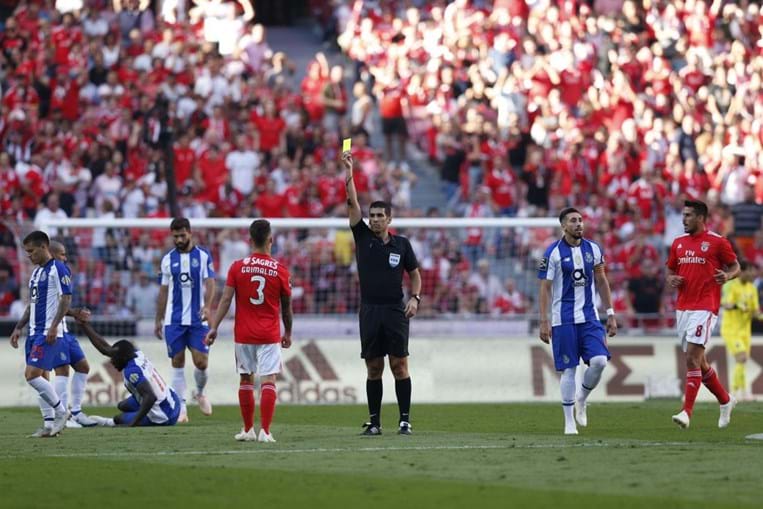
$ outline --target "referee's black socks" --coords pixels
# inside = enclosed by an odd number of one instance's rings
[[[367,379],[366,388],[369,413],[371,425],[372,424],[380,427],[380,416],[383,392],[383,384],[382,379],[372,380]]]
[[[411,399],[411,392],[412,390],[411,379],[409,376],[408,378],[395,381],[395,388],[400,414],[400,422],[410,422],[410,416],[409,418]]]

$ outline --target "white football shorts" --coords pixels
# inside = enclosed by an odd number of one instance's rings
[[[718,321],[718,316],[709,311],[701,310],[677,310],[677,333],[682,346],[683,351],[687,350],[688,343],[698,344],[704,346],[706,345]]]
[[[235,343],[235,353],[237,370],[239,374],[255,374],[263,376],[280,373],[282,368],[281,347],[280,343],[264,344],[251,344]]]

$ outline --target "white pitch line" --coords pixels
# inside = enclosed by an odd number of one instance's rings
[[[394,446],[390,447],[330,448],[276,449],[261,448],[257,449],[214,450],[200,451],[153,451],[139,452],[121,451],[66,453],[34,454],[34,458],[87,458],[165,456],[231,455],[266,454],[280,454],[284,455],[295,454],[340,453],[355,453],[395,451],[444,451],[483,450],[540,449],[558,449],[616,447],[628,448],[688,446],[686,442],[665,442],[621,443],[611,444],[604,442],[587,443],[502,445],[454,445],[432,446]],[[0,455],[0,459],[20,459],[28,456],[14,455]]]

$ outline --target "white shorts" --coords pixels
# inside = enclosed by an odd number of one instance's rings
[[[690,310],[684,311],[678,310],[676,320],[678,337],[681,342],[683,351],[687,351],[687,344],[690,343],[701,345],[706,345],[718,321],[718,316],[709,311],[701,310]]]
[[[281,372],[282,363],[280,343],[264,344],[249,344],[235,343],[235,353],[237,370],[239,374],[255,374],[262,376],[276,374]]]

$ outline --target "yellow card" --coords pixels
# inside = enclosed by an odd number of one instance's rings
[[[342,151],[346,152],[351,150],[352,142],[351,138],[347,138],[343,140]]]

